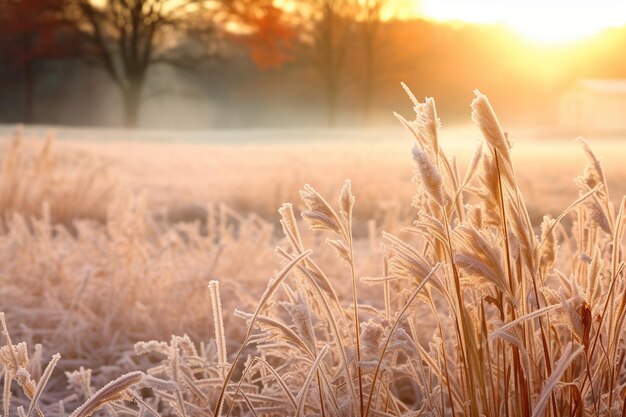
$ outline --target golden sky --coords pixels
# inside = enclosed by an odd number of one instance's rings
[[[412,0],[412,7],[417,15],[436,20],[448,21],[452,20],[475,23],[503,23],[527,38],[536,42],[557,43],[578,40],[592,35],[607,27],[626,25],[626,0],[470,0]]]

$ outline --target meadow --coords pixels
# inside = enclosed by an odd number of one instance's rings
[[[626,316],[622,251],[625,144],[617,138],[588,138],[586,143],[527,129],[502,130],[486,98],[478,94],[472,105],[473,125],[438,129],[434,102],[414,103],[416,113],[403,129],[312,131],[246,131],[172,135],[88,130],[60,130],[46,138],[42,128],[4,128],[1,133],[0,210],[3,216],[0,234],[0,308],[4,335],[0,355],[4,383],[2,416],[174,415],[187,416],[244,415],[378,416],[617,415],[626,414],[623,323]]]
[[[102,219],[114,195],[123,194],[144,195],[151,210],[158,216],[169,216],[172,221],[204,220],[207,204],[225,204],[239,215],[257,214],[269,222],[277,223],[277,209],[284,201],[299,202],[298,191],[308,182],[326,196],[339,187],[349,177],[360,200],[356,217],[361,220],[380,219],[388,214],[414,215],[409,203],[415,191],[410,135],[403,128],[355,129],[229,130],[213,132],[136,132],[120,130],[38,128],[26,128],[26,146],[34,153],[43,146],[47,135],[54,137],[53,144],[59,172],[71,176],[75,168],[81,172],[75,177],[85,179],[85,172],[99,171],[96,188],[115,188],[87,217]],[[574,134],[524,128],[514,128],[508,132],[514,146],[512,152],[519,167],[518,181],[534,220],[540,221],[544,214],[556,215],[578,196],[574,179],[586,164],[584,154],[576,144]],[[622,161],[626,148],[620,136],[591,135],[585,138],[600,157],[613,195],[617,198],[626,193],[626,184],[620,179],[625,174]],[[442,147],[456,162],[460,171],[464,170],[481,138],[480,131],[471,125],[443,127],[440,134]],[[5,151],[15,136],[15,127],[0,128],[0,149]]]

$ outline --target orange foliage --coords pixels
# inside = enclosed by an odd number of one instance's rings
[[[248,49],[250,57],[258,68],[263,70],[275,68],[279,68],[286,63],[291,62],[295,60],[294,51],[294,40],[297,34],[295,29],[287,22],[284,16],[285,12],[271,4],[265,6],[257,13],[251,14],[245,17],[245,24],[250,28],[252,33],[244,38],[244,42]]]
[[[58,41],[58,37],[65,24],[60,13],[64,0],[23,0],[19,1],[5,0],[0,0],[0,38],[5,39],[4,53],[10,55],[13,65],[21,66],[40,58],[51,58],[68,55],[68,48],[61,47]]]

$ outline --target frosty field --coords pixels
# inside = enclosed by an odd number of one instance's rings
[[[394,129],[240,130],[185,132],[165,132],[51,128],[39,127],[26,129],[29,145],[36,148],[50,131],[55,136],[54,149],[63,159],[62,163],[70,166],[77,161],[95,163],[105,170],[108,182],[119,192],[145,195],[152,210],[159,214],[169,211],[174,220],[199,220],[207,203],[224,203],[242,215],[254,213],[273,223],[277,218],[276,209],[285,201],[298,201],[298,191],[308,182],[325,195],[337,189],[346,178],[350,178],[359,201],[356,217],[364,221],[397,210],[403,215],[413,214],[413,210],[407,204],[415,192],[415,186],[411,181],[415,170],[409,153],[412,145],[411,134],[401,128]],[[574,180],[584,166],[585,158],[573,135],[518,128],[510,131],[513,147],[512,152],[519,167],[518,179],[532,215],[538,220],[546,213],[556,215],[577,196]],[[623,163],[626,152],[626,137],[585,137],[602,160],[613,197],[618,198],[626,192],[626,185],[621,176],[626,174]],[[442,128],[441,142],[444,149],[458,161],[459,171],[463,171],[480,137],[480,131],[472,126]],[[15,128],[6,126],[0,129],[0,145],[4,150],[13,138]]]
[[[435,136],[432,101],[419,105],[413,133],[403,129],[311,131],[134,132],[60,128],[47,143],[44,128],[0,128],[0,209],[4,215],[0,236],[0,308],[7,323],[0,356],[5,383],[2,415],[91,415],[309,415],[323,416],[462,415],[617,415],[626,409],[623,326],[626,315],[623,251],[626,141],[619,138],[586,138],[595,155],[570,138],[529,129],[510,130],[511,150],[483,95],[472,104],[477,126],[445,127]]]

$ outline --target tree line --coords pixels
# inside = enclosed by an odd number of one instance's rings
[[[274,68],[296,61],[314,68],[323,86],[329,126],[335,124],[341,84],[344,80],[346,66],[356,46],[365,57],[363,71],[363,96],[366,107],[370,106],[375,77],[377,44],[380,40],[383,13],[390,9],[390,0],[301,0],[289,2],[285,7],[280,7],[270,0],[0,0],[0,45],[5,64],[25,74],[25,122],[31,120],[36,81],[35,66],[39,61],[77,57],[86,65],[102,69],[118,89],[124,106],[124,125],[131,128],[137,125],[147,75],[154,66],[165,65],[187,70],[196,70],[206,63],[222,59],[234,48],[243,48],[260,70]]]
[[[368,123],[393,86],[399,96],[398,81],[403,80],[412,84],[421,95],[433,95],[466,106],[465,96],[459,100],[459,91],[469,94],[472,88],[486,89],[495,100],[503,97],[505,111],[533,113],[529,106],[536,99],[545,99],[554,106],[557,95],[579,77],[625,77],[626,73],[623,62],[624,29],[616,30],[593,42],[555,51],[530,48],[503,27],[455,26],[403,17],[400,12],[402,2],[391,0],[163,0],[0,0],[0,68],[7,74],[19,74],[22,101],[21,122],[33,122],[37,88],[43,63],[70,59],[79,61],[87,68],[102,71],[119,93],[123,109],[123,126],[137,127],[142,106],[145,101],[148,75],[160,66],[197,74],[209,74],[206,68],[230,65],[245,58],[259,74],[274,73],[284,85],[310,84],[324,109],[326,125],[337,125],[341,100],[348,100],[359,114],[361,123]],[[297,72],[311,74],[310,79],[292,76]],[[260,83],[268,81],[266,76],[259,76]]]

